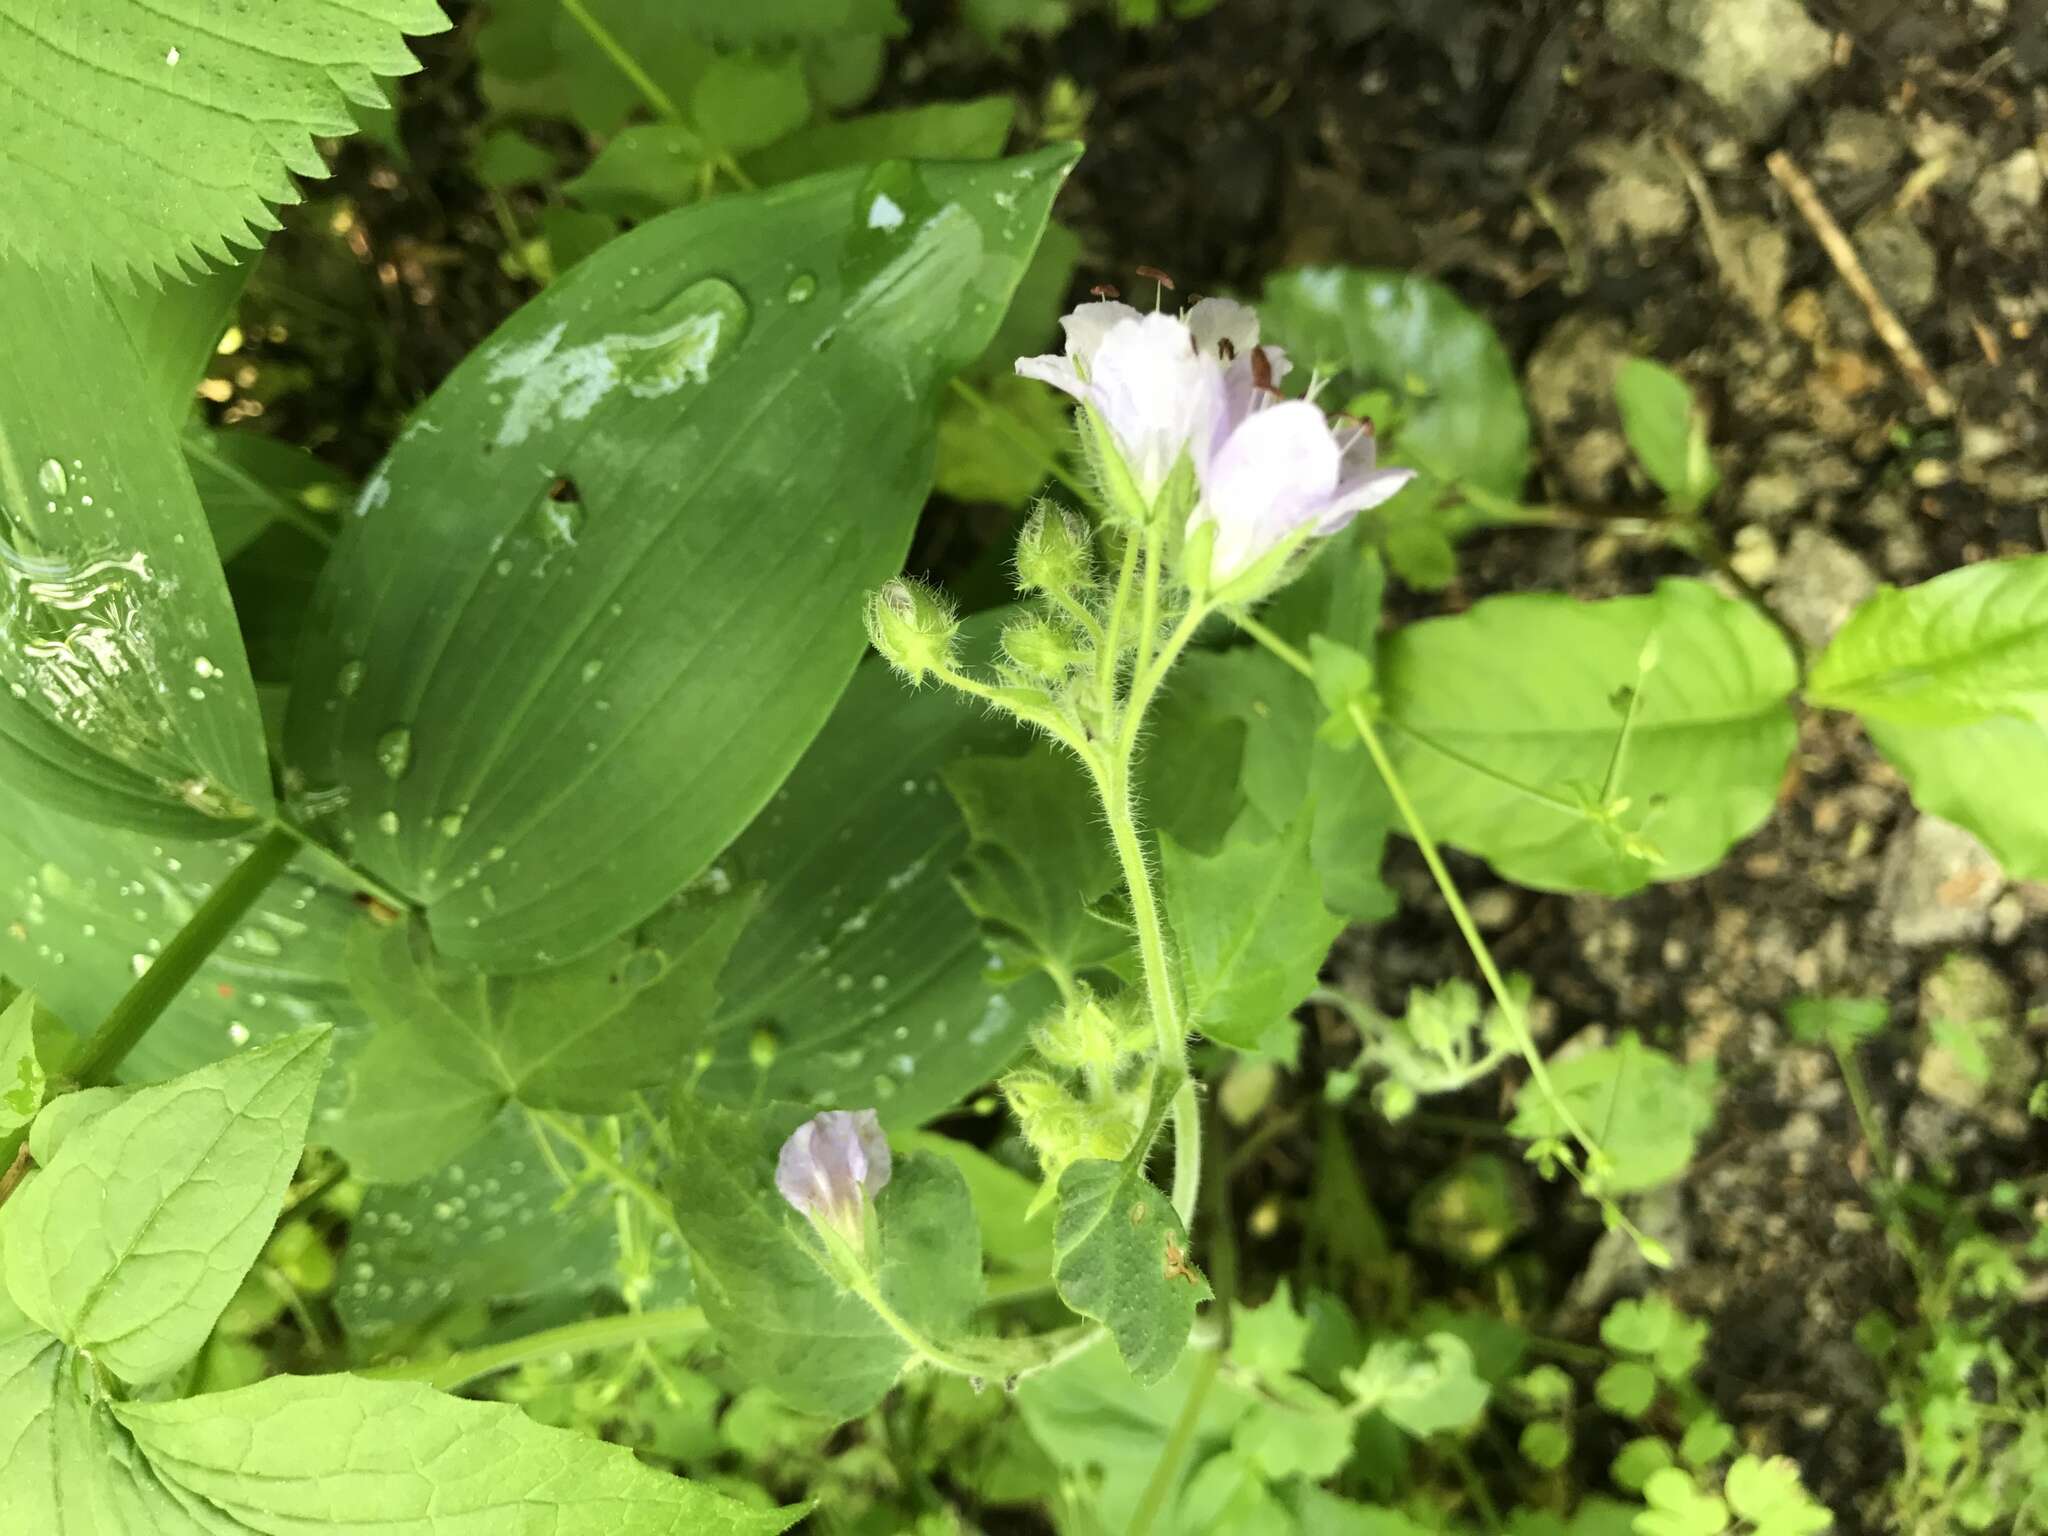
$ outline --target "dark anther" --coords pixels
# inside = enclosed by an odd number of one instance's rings
[[[1227,337],[1220,339],[1218,344],[1220,355],[1226,362],[1234,360],[1236,355],[1233,343]]]
[[[1117,299],[1120,295],[1119,290],[1113,285],[1104,283],[1093,286],[1089,291],[1096,299],[1108,301]]]
[[[1272,393],[1275,389],[1271,365],[1264,348],[1255,347],[1251,354],[1251,371],[1255,389]]]
[[[1176,285],[1170,275],[1163,271],[1154,267],[1140,265],[1135,270],[1137,275],[1143,278],[1155,281],[1169,291],[1175,290]]]

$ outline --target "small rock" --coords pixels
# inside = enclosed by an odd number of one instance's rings
[[[1739,299],[1760,320],[1769,320],[1777,313],[1789,269],[1791,241],[1784,229],[1761,216],[1738,214],[1723,220],[1731,264],[1722,276]]]
[[[2039,223],[2038,213],[2043,199],[2044,177],[2040,156],[2030,147],[1989,168],[1978,177],[1969,199],[1969,208],[1995,244],[2017,241]]]
[[[1775,609],[1800,638],[1816,651],[1824,646],[1856,606],[1876,591],[1878,580],[1862,557],[1829,535],[1806,525],[1795,530],[1770,586]]]
[[[1469,911],[1475,925],[1484,932],[1499,933],[1513,925],[1519,915],[1521,898],[1513,888],[1496,886],[1478,892],[1469,901]]]
[[[1989,962],[1975,954],[1954,954],[1922,984],[1920,999],[1921,1050],[1916,1069],[1918,1091],[1952,1108],[1982,1115],[2002,1134],[2024,1133],[2025,1117],[2019,1113],[2037,1076],[2038,1064],[2027,1041],[2011,1028],[2015,997],[2010,986]]]
[[[1601,248],[1630,243],[1639,248],[1664,242],[1683,232],[1692,219],[1693,207],[1684,180],[1671,156],[1658,144],[1654,130],[1648,130],[1632,144],[1609,139],[1591,139],[1578,149],[1579,156],[1602,171],[1606,178],[1588,199],[1587,216],[1593,239]]]
[[[1525,375],[1526,397],[1551,457],[1572,495],[1595,505],[1609,498],[1611,478],[1628,463],[1628,450],[1619,430],[1619,415],[1614,399],[1614,379],[1621,362],[1630,355],[1626,328],[1614,317],[1585,312],[1565,316],[1548,332],[1528,362]]]
[[[1972,184],[1982,168],[1983,154],[1968,130],[1957,124],[1923,114],[1914,122],[1910,137],[1911,149],[1922,165],[1939,168],[1933,185],[1945,191],[1958,192]]]
[[[1746,581],[1758,586],[1769,584],[1778,568],[1780,557],[1776,543],[1768,529],[1756,524],[1747,524],[1738,529],[1733,538],[1729,561],[1731,568]]]
[[[1875,285],[1900,313],[1910,318],[1927,311],[1937,292],[1939,264],[1935,249],[1920,232],[1909,215],[1902,212],[1879,211],[1857,225],[1854,242]]]
[[[1894,942],[1906,948],[1974,940],[1988,929],[1990,909],[2005,886],[2005,876],[1988,849],[1968,831],[1936,817],[1921,813],[1906,832],[1892,841],[1880,885],[1879,904]]]
[[[1728,113],[1733,122],[1756,140],[1770,136],[1796,102],[1802,89],[1830,66],[1832,39],[1795,0],[1607,0],[1606,20],[1618,44],[1644,62],[1669,71],[1695,84]]]
[[[1900,132],[1893,119],[1879,113],[1853,108],[1836,111],[1829,120],[1817,158],[1829,167],[1850,175],[1874,175],[1888,170],[1899,156],[1902,148]]]

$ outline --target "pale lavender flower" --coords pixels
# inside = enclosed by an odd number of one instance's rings
[[[1291,369],[1281,348],[1261,344],[1257,312],[1230,299],[1202,299],[1182,314],[1145,313],[1120,302],[1085,303],[1063,318],[1065,353],[1017,360],[1017,373],[1055,385],[1089,408],[1127,468],[1138,494],[1149,507],[1184,458],[1192,464],[1198,500],[1186,524],[1190,537],[1204,524],[1213,525],[1208,586],[1220,589],[1281,547],[1341,530],[1357,513],[1389,498],[1412,478],[1412,470],[1376,468],[1373,432],[1361,422],[1332,423],[1314,403],[1284,400],[1277,388]]]
[[[784,1142],[778,1158],[775,1184],[786,1200],[818,1226],[831,1228],[857,1249],[862,1243],[865,1226],[864,1205],[889,1182],[892,1171],[891,1154],[874,1109],[822,1112],[798,1127]]]
[[[1326,536],[1345,528],[1357,513],[1384,502],[1409,482],[1414,470],[1376,468],[1376,441],[1369,424],[1342,420],[1334,425],[1319,407],[1305,400],[1281,400],[1270,390],[1271,378],[1254,381],[1239,409],[1227,416],[1208,456],[1196,466],[1202,495],[1189,521],[1189,535],[1206,522],[1214,527],[1209,581],[1220,588],[1296,536]]]

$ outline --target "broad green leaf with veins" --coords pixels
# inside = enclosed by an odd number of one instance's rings
[[[1679,1176],[1691,1161],[1700,1133],[1712,1122],[1714,1110],[1714,1069],[1711,1059],[1684,1065],[1661,1051],[1644,1046],[1632,1031],[1613,1045],[1566,1056],[1549,1063],[1551,1088],[1613,1164],[1598,1180],[1607,1193],[1624,1193],[1650,1188]],[[1531,1141],[1562,1136],[1566,1130],[1549,1096],[1530,1081],[1517,1094],[1510,1134]]]
[[[861,1298],[841,1288],[825,1268],[817,1235],[775,1187],[776,1160],[784,1138],[806,1115],[783,1105],[747,1115],[699,1097],[684,1087],[675,1098],[670,1123],[676,1156],[667,1186],[692,1257],[698,1298],[733,1369],[801,1410],[840,1420],[857,1417],[882,1399],[912,1356],[909,1345]],[[891,1180],[874,1202],[880,1237],[879,1286],[885,1302],[935,1344],[956,1343],[982,1293],[981,1256],[973,1207],[965,1182],[954,1165],[928,1153],[898,1159]]]
[[[1864,724],[1877,748],[1904,776],[1917,806],[1963,826],[1985,842],[2011,877],[2024,880],[2048,880],[2048,798],[2037,787],[2048,782],[2048,725],[2016,718],[1994,717],[1969,725],[1912,727],[1869,718]]]
[[[136,1092],[67,1135],[50,1164],[25,1183],[0,1212],[0,1275],[27,1317],[126,1381],[143,1385],[168,1376],[197,1352],[271,1231],[280,1200],[304,1147],[306,1127],[329,1043],[322,1030],[246,1052],[166,1084]]]
[[[2048,879],[2048,799],[2035,791],[2048,777],[2048,576],[2048,555],[1973,564],[1907,590],[1883,589],[1855,611],[1814,667],[1806,692],[1810,702],[1857,712],[1879,749],[1905,776],[1917,805],[1975,832],[2017,879]]]
[[[1344,920],[1324,906],[1309,847],[1309,819],[1305,816],[1276,839],[1256,838],[1242,821],[1213,857],[1189,853],[1165,835],[1160,838],[1160,862],[1165,904],[1183,962],[1190,1025],[1210,1038],[1245,1051],[1284,1051],[1287,1020],[1311,990]]]
[[[1197,1304],[1211,1297],[1211,1287],[1193,1263],[1187,1230],[1163,1193],[1145,1178],[1144,1157],[1165,1117],[1176,1085],[1162,1074],[1155,1078],[1150,1112],[1130,1155],[1118,1162],[1090,1158],[1069,1164],[1060,1176],[1054,1241],[1056,1285],[1061,1299],[1078,1314],[1105,1323],[1129,1372],[1142,1386],[1158,1382],[1170,1372],[1186,1346]]]
[[[1041,742],[1020,757],[971,757],[953,763],[944,779],[966,822],[972,842],[954,877],[963,900],[981,921],[1012,975],[1026,975],[1036,966],[1069,977],[1109,963],[1129,951],[1129,937],[1091,914],[1089,907],[1118,884],[1117,863],[1095,808],[1093,789],[1071,757]]]
[[[27,1125],[42,1107],[50,1075],[61,1070],[76,1041],[58,1020],[39,1004],[32,993],[22,992],[0,1012],[0,1135],[9,1134]]]
[[[351,980],[376,1029],[352,1068],[349,1107],[330,1137],[358,1177],[376,1183],[424,1177],[479,1137],[508,1104],[588,1114],[628,1109],[636,1093],[664,1090],[714,1016],[718,975],[756,904],[758,889],[742,888],[722,897],[691,897],[593,954],[547,971],[495,978],[432,953],[424,932],[415,925],[359,926],[351,945]]]
[[[1463,614],[1411,624],[1383,640],[1379,660],[1388,747],[1426,825],[1437,837],[1487,859],[1503,876],[1535,887],[1620,894],[1708,869],[1770,814],[1796,737],[1787,699],[1796,683],[1795,663],[1781,634],[1750,607],[1691,580],[1666,580],[1651,595],[1589,602],[1549,593],[1484,599]]]
[[[1239,788],[1246,814],[1266,837],[1284,837],[1303,815],[1311,817],[1310,856],[1328,908],[1356,921],[1374,921],[1391,914],[1395,902],[1379,873],[1394,812],[1383,784],[1363,750],[1342,750],[1318,732],[1325,714],[1313,684],[1261,649],[1244,647],[1221,653],[1196,653],[1177,667],[1171,687],[1156,711],[1154,731],[1144,759],[1148,800],[1173,817],[1186,816],[1189,799],[1201,799],[1193,832],[1162,816],[1159,827],[1196,852],[1212,853],[1236,820]],[[1195,794],[1194,782],[1216,772],[1231,774],[1233,795]],[[1242,739],[1241,768],[1217,728],[1237,726]]]
[[[230,247],[260,244],[263,232],[279,226],[271,205],[299,201],[290,173],[317,177],[327,173],[312,138],[353,133],[350,104],[382,104],[376,77],[408,74],[418,67],[403,38],[443,31],[449,24],[435,0],[296,0],[288,12],[259,0],[209,4],[194,14],[140,0],[0,0],[0,130],[9,192],[0,221],[0,251],[50,270],[96,268],[153,283],[159,275],[231,258]]]
[[[347,791],[330,825],[359,865],[423,906],[441,951],[497,971],[533,969],[583,955],[643,918],[708,865],[763,808],[825,722],[865,648],[858,597],[899,569],[931,479],[934,412],[948,376],[982,350],[1029,258],[1072,149],[982,165],[892,163],[686,208],[638,227],[551,284],[464,362],[418,414],[360,499],[314,601],[285,727],[286,757],[313,789]]]
[[[567,1192],[549,1165],[523,1109],[508,1106],[478,1140],[416,1182],[371,1184],[350,1227],[334,1300],[349,1335],[372,1358],[407,1342],[407,1331],[455,1308],[476,1303],[590,1295],[618,1285],[621,1232],[614,1185],[598,1179]],[[673,1247],[673,1235],[660,1231],[652,1240],[659,1253]]]
[[[1812,703],[1855,712],[1870,721],[1911,728],[1964,726],[2007,717],[2048,727],[2048,554],[1972,564],[1906,590],[1883,588],[1854,611],[1814,666],[1805,693]]]
[[[0,615],[10,642],[0,653],[0,778],[51,807],[101,822],[186,837],[228,835],[271,811],[271,787],[262,722],[228,591],[164,396],[174,345],[109,298],[90,274],[54,263],[44,272],[0,257],[0,334],[36,340],[0,352]],[[164,343],[164,357],[142,357],[133,337]],[[65,358],[63,388],[51,388],[49,359]],[[17,56],[0,41],[0,61]],[[0,13],[0,40],[11,25]]]
[[[448,1536],[529,1528],[538,1520],[552,1536],[766,1536],[785,1530],[804,1512],[753,1510],[711,1490],[643,1464],[624,1447],[534,1423],[515,1407],[461,1400],[421,1386],[334,1375],[274,1378],[253,1386],[180,1401],[116,1402],[95,1385],[90,1361],[16,1314],[0,1292],[0,1446],[0,1505],[21,1530],[44,1536],[271,1536],[309,1529],[375,1531],[393,1536]]]

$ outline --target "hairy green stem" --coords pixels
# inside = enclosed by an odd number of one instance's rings
[[[1453,880],[1436,843],[1419,816],[1368,713],[1354,702],[1347,715],[1372,759],[1412,840],[1417,846],[1522,1055],[1534,1081],[1566,1131],[1591,1158],[1599,1148],[1555,1088],[1521,1011]],[[1301,674],[1313,678],[1313,670],[1307,658],[1251,616],[1233,615],[1239,627]]]
[[[708,1323],[700,1307],[688,1306],[661,1310],[626,1313],[584,1320],[469,1351],[459,1352],[440,1360],[374,1367],[356,1373],[375,1380],[420,1382],[441,1390],[452,1390],[487,1375],[552,1356],[582,1354],[652,1342],[692,1337],[708,1332]]]
[[[150,965],[120,999],[66,1067],[65,1076],[84,1088],[106,1084],[122,1061],[190,981],[200,967],[237,926],[269,885],[290,863],[299,846],[296,835],[274,826],[261,838],[247,856],[219,883]]]
[[[1097,789],[1131,901],[1148,1003],[1154,1024],[1160,1069],[1186,1071],[1186,1040],[1161,917],[1135,817],[1130,786],[1128,755],[1120,755],[1120,759],[1096,770]],[[1199,1103],[1191,1080],[1185,1080],[1175,1096],[1172,1108],[1174,1163],[1171,1203],[1185,1226],[1192,1230],[1200,1175]]]

